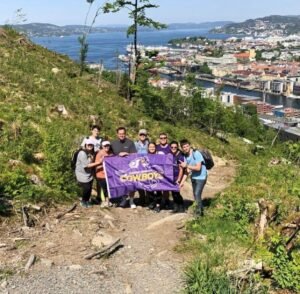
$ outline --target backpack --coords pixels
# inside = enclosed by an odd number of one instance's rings
[[[74,172],[76,168],[76,166],[77,159],[79,152],[83,150],[83,147],[80,146],[79,148],[74,151],[73,152],[71,158],[71,163],[70,161],[71,168]],[[88,136],[86,137],[84,138],[87,139],[90,137]]]
[[[83,150],[83,149],[81,146],[80,148],[76,150],[72,153],[71,162],[71,168],[74,172],[76,168],[76,164],[79,152]]]
[[[207,170],[209,170],[213,168],[214,167],[214,163],[211,153],[206,149],[202,149],[204,150],[198,150],[199,151],[203,157],[204,161],[204,165],[205,165]],[[194,152],[198,149],[193,149],[193,159],[194,157]]]

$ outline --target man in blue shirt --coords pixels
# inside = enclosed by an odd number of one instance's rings
[[[206,183],[207,179],[207,171],[204,159],[201,153],[197,150],[192,149],[188,140],[184,139],[180,143],[182,150],[185,156],[185,161],[180,163],[182,168],[186,168],[187,172],[184,176],[181,182],[181,187],[187,178],[189,172],[191,174],[191,178],[194,198],[196,202],[196,210],[195,212],[197,216],[203,216],[203,210],[202,197],[201,199],[203,189]]]
[[[148,154],[148,147],[149,143],[147,130],[145,129],[140,129],[138,134],[139,136],[139,140],[135,142],[135,146],[138,154],[140,154],[144,155]],[[144,190],[139,189],[138,191],[139,193],[139,204],[142,206],[148,205],[149,203],[149,199],[148,199],[146,191]]]

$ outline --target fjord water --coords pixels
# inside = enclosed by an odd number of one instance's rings
[[[126,54],[126,46],[132,42],[132,37],[127,38],[126,32],[108,32],[106,33],[100,33],[90,34],[88,37],[89,50],[88,51],[87,61],[93,63],[98,63],[102,60],[106,69],[116,69],[117,62],[116,57],[120,54]],[[174,30],[170,30],[153,31],[143,31],[139,33],[139,40],[140,44],[148,46],[149,45],[161,45],[166,46],[170,39],[187,37],[188,36],[201,36],[211,38],[224,39],[228,37],[228,35],[220,34],[217,35],[209,33],[207,29],[194,29]],[[78,35],[70,35],[72,36],[57,37],[53,36],[49,37],[33,37],[32,41],[51,50],[67,55],[74,60],[79,60],[79,48]]]
[[[107,32],[105,33],[100,33],[90,34],[88,37],[89,50],[88,51],[87,62],[92,63],[99,63],[102,61],[106,69],[113,70],[117,68],[117,64],[121,65],[117,57],[118,55],[126,53],[126,46],[132,42],[132,37],[127,38],[126,32]],[[196,36],[206,37],[212,39],[226,39],[232,35],[220,34],[210,34],[207,29],[189,29],[173,30],[165,29],[167,30],[153,31],[143,31],[139,33],[139,43],[148,46],[152,45],[157,46],[166,46],[171,39]],[[56,52],[67,55],[72,59],[76,61],[79,59],[79,48],[78,35],[77,35],[59,37],[55,36],[47,37],[33,37],[32,41],[49,49]],[[274,95],[266,94],[266,102],[276,105],[282,105],[286,107],[292,107],[300,109],[300,99],[287,98],[281,95]],[[223,91],[246,95],[260,97],[262,98],[262,93],[254,91],[248,91],[229,86],[224,86]],[[201,82],[200,84],[205,88],[214,86],[214,84],[209,82]]]

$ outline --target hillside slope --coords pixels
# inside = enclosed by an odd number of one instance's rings
[[[86,73],[80,78],[79,67],[69,59],[32,44],[23,37],[10,30],[0,30],[0,221],[3,226],[10,222],[9,215],[19,215],[22,204],[30,202],[41,203],[46,206],[77,199],[77,187],[70,166],[71,151],[75,149],[88,132],[90,123],[97,122],[102,125],[102,134],[114,139],[116,126],[125,125],[128,129],[129,136],[134,139],[140,127],[148,128],[152,139],[157,138],[160,131],[166,131],[171,139],[189,138],[195,146],[204,146],[212,150],[214,155],[235,159],[238,166],[237,175],[234,182],[222,192],[216,200],[207,200],[205,217],[188,222],[185,238],[177,250],[193,254],[201,258],[187,270],[186,285],[188,293],[265,293],[265,289],[285,288],[295,292],[300,290],[299,272],[300,266],[299,243],[300,194],[299,167],[292,162],[299,162],[299,144],[283,144],[270,142],[276,134],[261,132],[263,146],[249,145],[238,137],[228,134],[226,140],[220,140],[198,130],[192,125],[169,124],[163,121],[156,121],[150,118],[152,101],[148,101],[148,116],[142,113],[140,105],[129,105],[117,93],[116,86],[98,78],[95,73]],[[238,271],[245,267],[245,263],[263,265],[240,276]],[[233,128],[243,124],[242,116],[230,129],[234,133]],[[223,111],[224,107],[218,104],[218,110]],[[234,273],[232,278],[228,278],[228,272]],[[220,124],[226,125],[226,121],[221,120]],[[20,218],[14,218],[20,224]],[[0,277],[4,270],[0,268]],[[232,115],[228,110],[225,115]]]
[[[0,125],[1,129],[0,166],[0,194],[6,199],[30,201],[65,201],[76,197],[77,190],[70,166],[71,153],[79,146],[83,137],[89,134],[89,124],[96,123],[102,125],[101,135],[113,139],[115,135],[115,130],[119,125],[127,127],[129,137],[136,138],[138,129],[142,127],[149,128],[151,139],[156,139],[160,131],[165,131],[169,133],[170,139],[179,139],[185,137],[195,138],[191,141],[197,143],[204,142],[209,147],[214,145],[216,150],[223,150],[222,145],[217,145],[216,140],[203,133],[199,133],[195,130],[179,127],[162,122],[152,120],[143,114],[135,107],[128,104],[123,98],[119,97],[115,86],[103,80],[98,81],[97,75],[86,73],[83,77],[79,77],[79,67],[67,57],[62,56],[30,43],[27,39],[11,30],[0,30],[0,37]],[[1,203],[0,208],[0,213],[6,213],[8,207]]]

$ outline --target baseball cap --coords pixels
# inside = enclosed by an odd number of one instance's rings
[[[107,145],[111,145],[110,141],[104,141],[101,143],[102,147],[103,147]]]
[[[85,145],[95,145],[94,141],[90,139],[88,139],[85,141]]]
[[[147,135],[147,130],[145,129],[140,129],[138,134],[140,135],[143,134]]]

